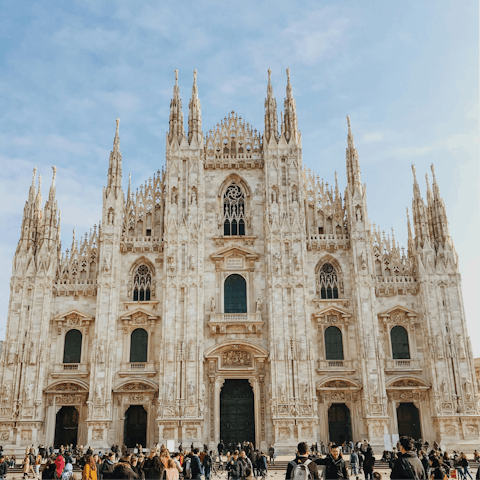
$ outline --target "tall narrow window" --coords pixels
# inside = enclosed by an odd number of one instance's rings
[[[133,331],[131,335],[130,358],[130,363],[143,363],[147,362],[148,346],[148,334],[143,328],[138,328]]]
[[[338,282],[337,273],[334,267],[330,263],[326,263],[320,268],[319,278],[321,298],[324,299],[338,298]]]
[[[333,326],[329,326],[325,331],[325,344],[326,360],[344,360],[343,346],[342,335],[340,328]]]
[[[224,284],[224,313],[247,313],[247,303],[246,280],[240,275],[234,274],[227,277]]]
[[[410,359],[409,343],[408,338],[408,334],[405,328],[397,325],[391,329],[391,337],[392,351],[393,359]]]
[[[149,268],[145,265],[141,265],[137,269],[134,276],[133,301],[150,301],[151,278],[151,274]]]
[[[64,352],[63,363],[80,363],[81,361],[82,338],[82,334],[79,330],[73,329],[67,332],[65,337],[64,348]]]
[[[223,204],[224,226],[224,235],[245,235],[245,208],[244,195],[238,185],[232,184],[227,189],[224,195]]]

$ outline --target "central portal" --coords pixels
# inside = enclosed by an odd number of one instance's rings
[[[248,380],[244,379],[226,379],[220,394],[220,438],[228,448],[229,444],[235,445],[244,441],[251,442],[255,445],[255,428],[254,405],[254,396],[252,388]]]

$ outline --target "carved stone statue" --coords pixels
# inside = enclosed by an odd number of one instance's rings
[[[100,402],[102,399],[103,395],[103,386],[100,380],[97,380],[95,384],[95,391],[96,397]]]
[[[305,380],[302,386],[303,393],[302,396],[303,401],[306,403],[308,400],[309,385],[307,381]]]
[[[216,310],[216,302],[214,297],[211,297],[210,301],[211,305],[211,308],[210,309],[213,314]]]
[[[104,363],[105,361],[105,343],[103,342],[101,342],[99,348],[98,355],[98,359],[99,363]]]
[[[362,215],[361,208],[359,207],[357,207],[356,212],[356,220],[357,222],[361,222],[362,220]]]
[[[360,255],[360,262],[362,270],[367,268],[366,256],[364,252],[363,251]]]
[[[465,343],[464,340],[463,335],[458,334],[458,352],[459,356],[461,359],[465,359],[466,357]]]
[[[167,385],[167,392],[166,397],[168,402],[172,402],[173,400],[173,392],[174,386],[173,382],[168,382]]]
[[[31,382],[25,387],[25,398],[27,402],[31,402],[33,398],[33,394],[34,384],[35,383]]]
[[[195,190],[192,190],[191,196],[191,200],[190,203],[192,206],[197,204],[197,195]]]
[[[111,208],[108,213],[108,223],[109,225],[113,225],[114,221],[114,212],[112,208]]]
[[[259,298],[256,302],[256,313],[260,313],[262,310],[262,305],[263,303],[261,299]]]
[[[283,404],[284,403],[286,402],[286,384],[283,382],[280,386],[280,398]]]

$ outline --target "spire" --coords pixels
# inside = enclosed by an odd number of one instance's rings
[[[173,92],[173,98],[170,105],[169,131],[168,136],[168,143],[171,143],[174,138],[179,144],[185,134],[184,129],[183,118],[182,105],[179,93],[178,78],[178,68],[175,71],[175,84]]]
[[[116,120],[116,131],[113,144],[113,149],[110,155],[109,164],[108,176],[107,189],[107,194],[108,196],[112,190],[116,198],[120,189],[121,191],[122,167],[122,156],[120,150],[119,127],[120,120],[118,117]]]
[[[197,78],[197,71],[195,68],[194,73],[194,80],[192,90],[192,97],[189,103],[188,133],[188,140],[190,144],[193,138],[196,138],[199,144],[203,138],[201,127],[202,122],[201,119],[201,105],[200,101],[198,97]]]
[[[271,82],[271,70],[269,67],[268,72],[268,76],[267,97],[265,101],[265,140],[267,144],[272,137],[278,142],[278,124],[277,109],[276,100],[273,95],[273,88]]]
[[[439,186],[436,180],[434,165],[432,163],[431,168],[433,180],[432,209],[432,222],[433,236],[435,240],[435,244],[445,246],[445,243],[451,243],[451,240],[449,231],[447,214],[443,198],[441,196]]]
[[[412,164],[412,170],[414,178],[414,196],[412,203],[413,220],[415,232],[415,239],[416,249],[425,245],[425,241],[429,240],[428,213],[424,202],[422,198],[416,176],[416,169],[414,164]]]
[[[358,153],[354,145],[353,135],[351,130],[350,119],[348,114],[347,119],[348,131],[347,140],[346,159],[347,179],[348,185],[352,194],[354,193],[357,188],[360,193],[364,192],[363,191],[361,180],[361,175],[359,161],[358,157]]]
[[[285,137],[288,143],[292,139],[297,137],[297,133],[298,128],[297,124],[296,103],[295,99],[293,96],[293,90],[290,81],[290,70],[288,67],[286,71],[287,75],[287,85],[286,90],[287,96],[284,102],[284,109],[285,113],[284,117],[285,131]]]

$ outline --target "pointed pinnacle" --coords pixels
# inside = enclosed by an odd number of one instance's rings
[[[178,69],[175,69],[175,86],[178,86]]]
[[[198,70],[194,69],[194,86],[197,86],[197,71]]]
[[[414,177],[414,182],[417,183],[416,174],[416,170],[415,163],[414,165],[413,162],[411,166]]]
[[[32,181],[32,185],[34,188],[35,184],[35,181],[37,169],[36,165],[33,170]]]
[[[287,77],[287,85],[290,85],[290,68],[288,68],[286,69]]]
[[[435,168],[433,162],[431,165],[431,169],[433,178],[433,181],[434,185],[436,183]]]

